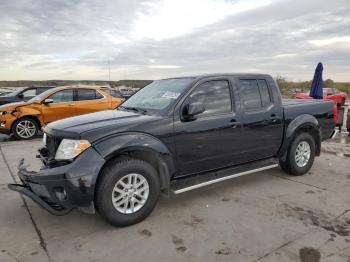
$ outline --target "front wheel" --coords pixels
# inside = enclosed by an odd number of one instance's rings
[[[306,133],[300,133],[293,141],[289,147],[287,153],[286,159],[284,160],[280,159],[280,165],[283,170],[289,174],[297,176],[303,175],[309,171],[313,164],[315,155],[315,143],[314,139],[310,134]]]
[[[132,158],[114,159],[100,174],[101,179],[97,187],[97,193],[95,201],[99,213],[110,223],[117,226],[128,226],[139,222],[146,218],[153,210],[158,200],[160,192],[160,186],[159,177],[152,165],[142,160]]]
[[[25,117],[20,119],[19,119],[13,124],[12,131],[14,135],[15,138],[21,140],[26,140],[31,139],[36,136],[39,130],[39,126],[36,121],[31,118]]]

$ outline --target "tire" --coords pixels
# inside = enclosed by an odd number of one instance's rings
[[[283,170],[287,173],[291,175],[298,176],[306,174],[311,168],[313,164],[315,156],[315,141],[313,137],[308,133],[301,133],[297,135],[289,147],[287,153],[286,159],[284,160],[280,159],[280,165]],[[296,155],[296,153],[298,148],[299,155],[299,162]],[[301,153],[305,151],[305,154]],[[307,156],[309,156],[307,161]],[[306,156],[304,157],[300,157],[301,156]],[[306,153],[309,152],[309,154]]]
[[[98,212],[112,225],[121,227],[135,224],[143,220],[152,212],[158,201],[160,193],[160,183],[158,173],[150,164],[142,160],[131,158],[120,158],[114,160],[106,166],[100,174],[101,178],[97,186],[95,202]],[[137,184],[140,184],[142,180],[141,178],[145,179],[139,190],[129,189],[127,193],[123,185],[132,186],[127,182],[132,181],[135,189],[135,177]],[[148,195],[147,192],[147,184],[148,186]]]
[[[13,132],[15,138],[19,140],[27,140],[31,139],[36,136],[39,130],[39,126],[37,122],[33,119],[31,118],[25,117],[17,120],[15,122],[12,127],[12,134]]]

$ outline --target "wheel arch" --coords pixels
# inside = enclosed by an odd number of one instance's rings
[[[313,115],[303,114],[291,121],[287,128],[285,132],[285,136],[284,141],[281,147],[278,155],[283,158],[285,158],[289,147],[297,135],[304,132],[310,134],[314,138],[315,142],[315,148],[316,146],[315,156],[319,156],[321,151],[321,147],[322,135],[320,126],[318,121]]]
[[[39,132],[42,127],[42,125],[38,117],[34,115],[24,115],[26,116],[22,116],[18,118],[12,123],[11,128],[11,132],[13,132],[13,130],[15,123],[22,119],[27,118],[34,120],[37,124],[38,126]]]
[[[169,193],[170,181],[171,176],[175,173],[175,168],[171,153],[164,143],[158,139],[148,134],[132,133],[128,134],[124,134],[105,139],[93,146],[106,161],[101,170],[113,160],[116,158],[126,156],[132,157],[143,160],[151,164],[155,168],[159,175],[161,185],[161,189],[167,193]],[[95,184],[97,184],[100,177],[100,173],[96,179],[97,180]]]

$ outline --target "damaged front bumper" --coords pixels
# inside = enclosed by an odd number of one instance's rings
[[[8,188],[28,197],[53,215],[64,215],[70,212],[72,209],[77,208],[87,213],[94,213],[94,193],[98,175],[105,162],[105,161],[93,148],[89,148],[75,159],[73,162],[63,165],[49,168],[46,164],[39,172],[28,171],[22,158],[19,164],[18,172],[18,176],[22,183],[20,184],[9,184]]]

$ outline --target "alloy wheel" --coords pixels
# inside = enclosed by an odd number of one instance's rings
[[[122,177],[121,179],[117,181],[112,192],[112,202],[115,209],[119,212],[125,214],[131,214],[136,212],[142,208],[145,204],[148,198],[149,194],[149,185],[145,177],[140,174],[132,173]]]
[[[296,149],[295,156],[295,160],[298,167],[304,167],[308,164],[310,157],[311,153],[311,149],[309,143],[305,141],[301,141],[298,145]]]
[[[22,121],[21,121],[17,124],[16,129],[17,134],[22,138],[26,139],[30,138],[34,136],[37,130],[37,128],[33,122],[28,120],[24,120]]]

